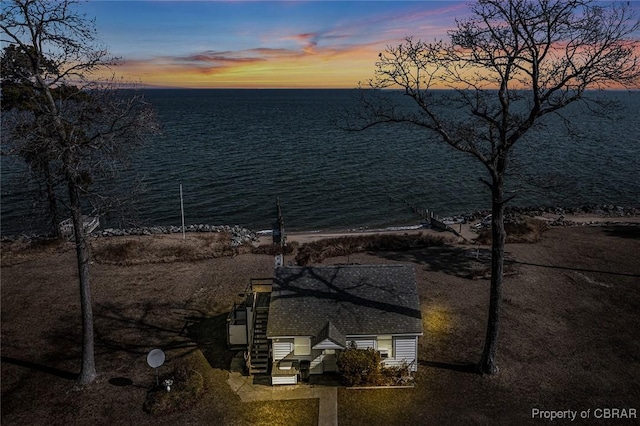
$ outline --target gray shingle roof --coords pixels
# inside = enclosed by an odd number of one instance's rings
[[[338,266],[308,267],[280,267],[276,269],[267,328],[267,337],[290,336],[316,336],[330,321],[342,335],[369,335],[415,333],[422,333],[422,325],[419,301],[417,293],[414,269],[409,265],[342,265]]]
[[[344,335],[337,329],[333,323],[329,320],[324,327],[324,328],[317,333],[316,334],[315,344],[320,343],[325,340],[328,340],[344,348],[346,347],[346,339]]]

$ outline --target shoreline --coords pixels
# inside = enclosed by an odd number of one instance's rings
[[[521,221],[524,217],[548,222],[550,226],[604,226],[608,224],[619,224],[640,225],[640,207],[625,207],[606,205],[586,206],[576,208],[556,207],[508,207],[505,212],[505,223]],[[425,232],[440,235],[448,231],[433,229],[426,219],[419,223],[391,225],[386,227],[368,228],[364,226],[356,228],[336,228],[286,231],[287,241],[303,243],[324,239],[355,235],[400,234],[412,235]],[[185,234],[229,232],[232,239],[232,246],[238,246],[247,243],[268,244],[272,242],[272,229],[255,231],[238,225],[215,225],[194,224],[185,226]],[[487,225],[491,212],[487,210],[479,210],[471,213],[437,218],[442,222],[460,234],[460,236],[469,241],[477,236],[477,229]],[[100,229],[88,235],[90,239],[115,237],[182,234],[182,226],[171,226],[148,226],[122,229],[114,228]],[[50,238],[50,235],[26,234],[2,235],[0,241],[9,242],[21,239],[34,240]]]
[[[418,226],[394,227],[379,229],[344,230],[296,231],[286,232],[286,241],[302,244],[323,239],[351,236],[386,235],[414,235],[422,233],[437,235],[451,235],[452,239],[462,238],[470,242],[479,235],[474,227],[482,222],[481,218],[464,223],[455,223],[450,226],[461,235],[457,236],[450,231],[440,230],[425,226]],[[538,216],[527,216],[533,219],[545,221],[552,227],[595,226],[605,226],[614,224],[621,225],[640,226],[640,214],[632,216],[600,216],[592,214],[577,215],[545,213]],[[268,244],[271,240],[271,235],[260,235],[259,244]]]

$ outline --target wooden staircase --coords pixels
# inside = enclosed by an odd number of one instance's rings
[[[270,293],[257,293],[258,298],[255,309],[253,328],[253,336],[250,351],[250,362],[249,371],[251,375],[258,374],[267,374],[269,366],[269,343],[266,335],[269,310],[269,305]]]

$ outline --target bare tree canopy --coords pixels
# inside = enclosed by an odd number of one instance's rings
[[[2,17],[3,42],[14,43],[24,50],[32,53],[31,58],[31,70],[39,70],[35,78],[44,80],[48,86],[54,87],[59,84],[67,84],[71,81],[78,83],[86,81],[89,74],[113,62],[107,50],[97,44],[97,33],[94,20],[78,13],[75,8],[79,1],[71,0],[60,1],[24,0],[14,0],[9,2],[3,2]],[[51,64],[52,68],[41,66],[45,62]]]
[[[57,186],[67,171],[82,179],[82,195],[99,204],[99,213],[105,213],[104,205],[110,206],[114,200],[94,191],[92,185],[98,177],[112,178],[113,173],[127,164],[131,153],[145,142],[158,128],[153,109],[137,92],[120,90],[134,87],[114,78],[98,79],[93,72],[110,67],[114,63],[106,49],[98,45],[93,21],[75,11],[76,1],[49,2],[32,0],[7,2],[3,4],[2,15],[3,42],[10,43],[2,50],[3,140],[2,154],[17,156],[24,161],[38,182],[47,187],[47,194],[55,193],[49,186]],[[55,206],[61,205],[51,197],[49,211],[52,218],[52,233],[57,231],[57,214]],[[73,154],[73,162],[64,162],[65,156]]]
[[[492,211],[492,254],[490,306],[484,351],[479,367],[481,372],[491,374],[497,372],[496,357],[504,256],[504,205],[510,198],[505,196],[504,185],[512,148],[526,134],[540,123],[543,117],[559,113],[570,104],[583,103],[593,111],[604,113],[608,104],[589,95],[593,89],[639,88],[640,64],[639,22],[632,14],[627,2],[602,3],[588,0],[481,0],[471,5],[471,17],[456,22],[448,41],[426,42],[409,37],[401,45],[388,47],[378,58],[373,79],[361,87],[361,108],[348,124],[351,129],[362,130],[385,123],[406,123],[424,129],[431,141],[433,137],[481,161],[488,173],[488,179],[483,179],[491,191]],[[401,89],[412,103],[400,102],[393,92],[366,89],[388,89]]]
[[[591,1],[531,1],[527,0],[493,1],[483,0],[471,7],[472,16],[466,20],[456,22],[456,29],[449,31],[450,40],[430,43],[407,38],[403,44],[388,47],[376,64],[376,77],[369,82],[371,88],[400,88],[419,105],[419,113],[409,114],[384,103],[372,103],[356,125],[361,127],[387,122],[408,122],[438,133],[442,139],[456,149],[473,154],[483,161],[491,159],[491,144],[500,141],[504,142],[503,150],[510,147],[543,116],[557,111],[576,101],[585,100],[585,91],[589,89],[624,88],[638,88],[640,73],[638,38],[640,28],[625,2],[605,7]],[[464,107],[467,114],[458,120],[438,115],[439,103],[433,99],[433,90],[452,89],[457,96],[447,98],[458,107]]]
[[[96,177],[115,171],[128,157],[132,150],[158,130],[153,110],[141,97],[119,90],[119,83],[113,78],[107,81],[96,79],[93,73],[111,64],[112,60],[105,49],[97,45],[94,22],[75,10],[76,1],[16,0],[2,3],[2,41],[9,44],[3,49],[2,95],[8,102],[7,108],[3,104],[2,127],[3,153],[17,155],[45,185],[53,216],[52,225],[57,231],[58,184],[66,188],[67,198],[62,200],[73,223],[79,277],[83,335],[82,365],[78,380],[82,385],[92,382],[96,376],[94,353],[93,319],[89,278],[89,251],[83,225],[83,202],[91,193],[91,187]]]

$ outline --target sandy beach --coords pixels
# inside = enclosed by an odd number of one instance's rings
[[[450,233],[441,231],[426,227],[413,227],[416,229],[403,229],[399,230],[389,229],[365,230],[333,231],[319,231],[313,232],[303,231],[286,233],[287,241],[302,244],[323,239],[336,238],[353,235],[367,236],[374,235],[394,234],[405,235],[414,235],[420,233],[441,236],[445,235],[453,240],[457,240],[456,236]],[[546,213],[545,214],[531,217],[548,223],[552,223],[562,219],[568,223],[574,223],[582,226],[591,225],[598,226],[606,224],[640,224],[640,216],[609,216],[589,214],[581,215],[565,215]],[[476,225],[480,223],[480,219],[462,224],[454,224],[450,226],[469,242],[472,242],[478,235],[475,229]],[[270,244],[273,238],[269,235],[261,235],[258,239],[258,244]]]

